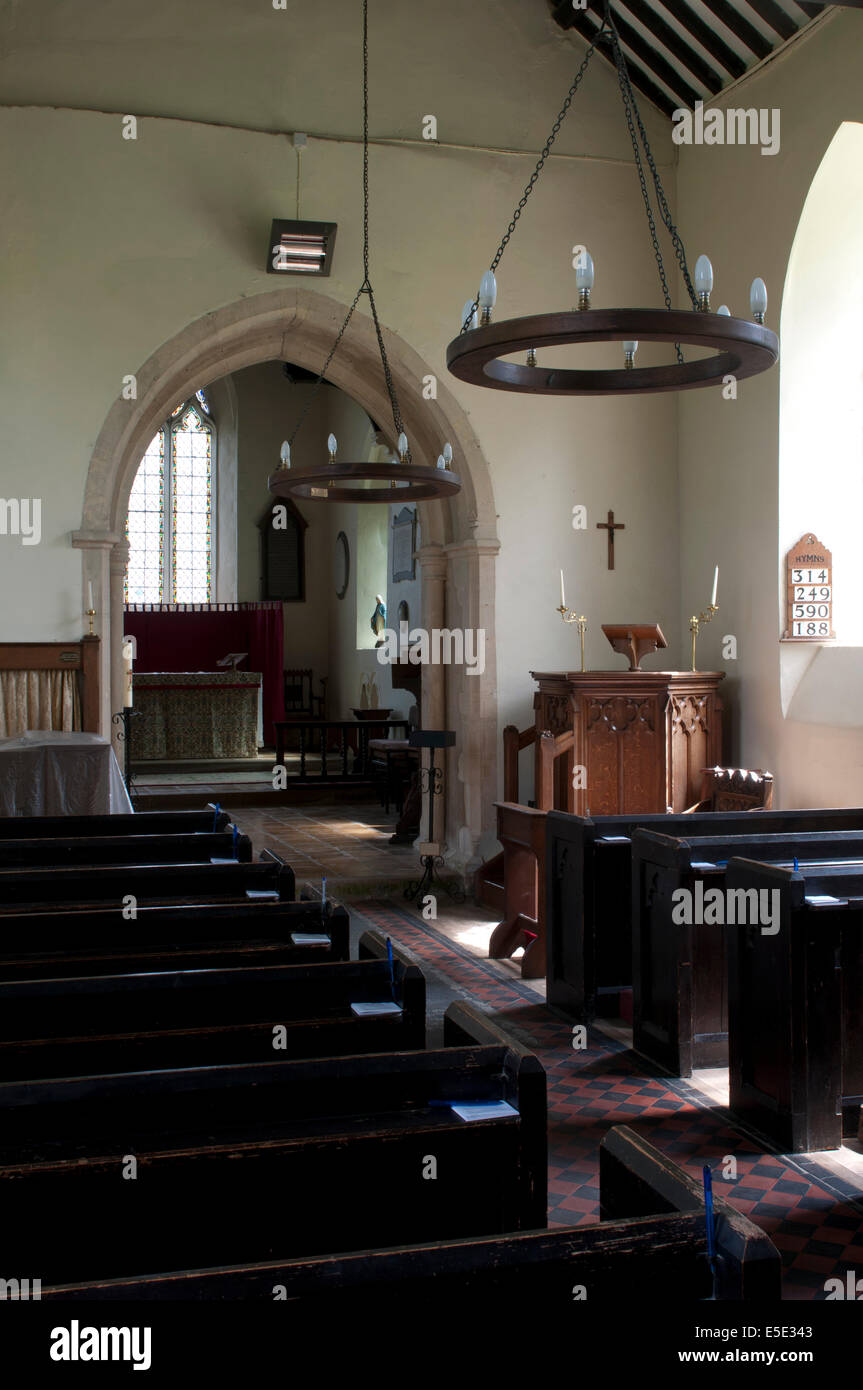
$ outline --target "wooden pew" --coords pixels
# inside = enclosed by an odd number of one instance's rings
[[[43,1288],[42,1299],[70,1301],[112,1300],[307,1300],[353,1311],[449,1309],[469,1301],[469,1306],[535,1312],[544,1319],[551,1313],[569,1313],[576,1327],[596,1302],[622,1306],[660,1296],[667,1308],[711,1297],[756,1302],[780,1300],[781,1262],[777,1250],[762,1231],[717,1194],[714,1201],[716,1241],[715,1281],[706,1258],[705,1215],[700,1185],[629,1128],[611,1128],[600,1146],[600,1189],[603,1220],[595,1225],[539,1230],[299,1259],[240,1265]],[[583,1288],[587,1309],[574,1308],[574,1293]]]
[[[338,963],[41,980],[0,984],[0,1082],[153,1070],[419,1049],[425,1047],[425,980],[419,968],[394,948],[392,988],[383,937],[368,932],[361,941],[362,960]],[[395,1002],[402,1012],[357,1016],[351,1005]]]
[[[856,866],[792,870],[743,859],[732,859],[725,874],[728,888],[778,893],[780,927],[776,934],[765,934],[758,925],[728,928],[730,1109],[784,1152],[800,1152],[840,1147],[843,1134],[856,1136],[863,1096],[863,870]]]
[[[32,913],[25,910],[0,912],[0,979],[5,981],[175,970],[213,969],[348,960],[350,919],[344,907],[331,903],[268,901],[139,906],[133,920],[118,905]]]
[[[486,1046],[0,1084],[0,1211],[7,1268],[38,1267],[44,1284],[129,1276],[243,1261],[291,1258],[407,1241],[436,1240],[537,1228],[546,1215],[545,1073],[535,1057],[516,1046]],[[461,1101],[508,1102],[516,1113],[466,1122],[450,1106]]]
[[[546,817],[547,1003],[578,1022],[616,1013],[620,991],[632,985],[631,870],[631,835],[640,827],[666,834],[680,834],[690,840],[701,835],[782,834],[863,829],[863,808],[683,814],[679,816],[649,813],[588,818],[550,810]]]
[[[236,901],[245,900],[249,892],[277,893],[281,900],[291,901],[296,893],[294,871],[270,850],[262,850],[257,863],[202,864],[197,863],[125,865],[105,864],[86,867],[63,867],[18,869],[0,868],[0,932],[3,911],[7,906],[27,904],[33,911],[60,903],[86,905],[112,899],[119,903],[131,896],[141,903],[182,903],[187,900]]]
[[[86,837],[47,836],[31,839],[0,839],[0,869],[15,868],[75,867],[105,865],[188,864],[209,864],[212,859],[232,859],[242,863],[252,863],[252,842],[248,836],[226,830],[217,832],[172,833]]]
[[[0,840],[15,839],[32,839],[43,835],[51,837],[80,837],[152,834],[190,834],[205,832],[225,831],[230,828],[231,818],[227,812],[207,808],[200,810],[160,811],[97,815],[43,817],[0,817]]]
[[[726,931],[710,910],[711,890],[721,891],[724,916],[727,862],[733,855],[792,867],[796,857],[804,869],[816,861],[858,860],[863,872],[863,831],[835,831],[774,835],[755,834],[682,839],[638,829],[632,835],[633,1047],[675,1075],[690,1076],[694,1068],[728,1065]],[[709,922],[679,921],[683,913],[674,910],[681,892],[688,894],[690,902],[707,893]]]

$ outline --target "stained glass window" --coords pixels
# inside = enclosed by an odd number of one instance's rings
[[[213,426],[194,397],[174,410],[168,422],[159,430],[142,459],[130,496],[126,533],[130,548],[125,587],[126,603],[210,602],[212,581]]]

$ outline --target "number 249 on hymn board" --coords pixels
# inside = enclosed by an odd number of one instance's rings
[[[836,637],[833,627],[832,553],[824,547],[813,533],[806,533],[786,557],[787,621],[783,640],[812,641],[828,641]]]

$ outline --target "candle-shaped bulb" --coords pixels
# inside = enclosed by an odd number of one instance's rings
[[[590,291],[594,286],[595,270],[592,255],[584,249],[576,258],[576,286],[579,291],[583,290]]]
[[[281,463],[284,468],[290,468],[291,454],[289,441],[285,440],[282,444],[280,452]]]
[[[708,256],[701,254],[696,260],[693,279],[698,301],[698,308],[702,311],[709,311],[709,297],[714,283],[713,268]]]
[[[446,467],[449,468],[452,462],[453,456],[453,451],[450,443],[446,442],[443,447],[442,456],[444,460]]]
[[[718,564],[715,568],[714,577],[713,588],[711,600],[711,607],[715,607],[716,603],[718,584]]]
[[[330,461],[334,461],[337,450],[337,440],[334,434],[330,433],[327,440],[327,446],[329,453],[329,457]]]
[[[404,463],[408,450],[408,442],[406,434],[403,430],[399,435],[397,441],[397,451],[400,462]]]
[[[723,316],[731,316],[731,312],[728,306],[723,304],[717,309],[717,314]]]
[[[443,455],[439,455],[437,459],[437,468],[440,470],[446,470],[446,463],[444,459]]]
[[[478,298],[480,307],[485,310],[489,310],[495,307],[497,291],[496,279],[494,274],[490,269],[483,274],[480,284],[479,294]]]
[[[464,328],[466,324],[468,329],[475,329],[478,325],[478,314],[477,309],[473,300],[469,300],[464,303],[459,327]]]
[[[756,322],[763,324],[767,306],[767,292],[765,282],[759,276],[753,280],[750,290],[750,304],[752,315]]]
[[[638,340],[624,341],[623,345],[625,354],[625,367],[630,370],[634,365],[634,356],[638,348]]]

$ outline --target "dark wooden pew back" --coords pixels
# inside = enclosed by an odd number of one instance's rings
[[[120,903],[130,895],[143,904],[209,899],[213,901],[246,899],[248,892],[276,892],[281,900],[293,900],[295,893],[294,871],[271,851],[263,850],[257,863],[200,864],[190,863],[127,865],[105,864],[88,867],[55,867],[40,869],[0,868],[0,931],[3,907],[25,904],[35,911],[58,903],[83,905],[112,900]]]
[[[226,830],[213,833],[207,832],[105,836],[97,837],[52,837],[0,840],[0,869],[11,869],[118,865],[210,864],[212,859],[231,859],[241,863],[252,863],[252,844],[247,836]]]
[[[390,1244],[535,1228],[545,1219],[545,1155],[539,1172],[526,1155],[525,1133],[545,1132],[545,1074],[536,1059],[499,1045],[108,1076],[0,1085],[0,1218],[8,1267],[38,1266],[45,1284],[199,1267],[221,1262],[256,1261]],[[518,1113],[465,1123],[449,1106],[456,1101],[508,1101]]]
[[[418,967],[395,948],[391,983],[388,963],[367,934],[362,945],[367,958],[351,962],[0,983],[0,1081],[28,1080],[341,1055],[419,1049],[425,1046],[425,981]],[[401,1012],[357,1016],[352,1004],[399,1004]]]
[[[779,930],[767,933],[758,924],[727,928],[729,984],[729,1069],[731,1109],[784,1151],[797,1152],[840,1147],[843,1133],[856,1134],[863,1097],[863,875],[857,866],[793,870],[736,858],[728,864],[726,879],[729,888],[777,895]]]
[[[576,1315],[573,1300],[617,1305],[660,1295],[667,1307],[710,1297],[770,1302],[780,1299],[780,1257],[763,1232],[718,1196],[715,1202],[717,1250],[715,1283],[707,1262],[705,1215],[699,1185],[628,1128],[615,1127],[605,1136],[600,1149],[600,1187],[604,1221],[597,1225],[539,1230],[337,1255],[212,1269],[43,1289],[42,1298],[52,1300],[194,1300],[279,1299],[323,1301],[334,1309],[452,1309],[468,1299],[472,1308],[533,1310],[544,1318],[556,1313]]]
[[[24,910],[0,912],[0,981],[134,973],[149,971],[210,969],[348,960],[350,920],[344,907],[334,903],[267,901],[254,901],[138,907],[133,918],[120,906],[31,913]]]
[[[797,857],[802,868],[811,868],[815,860],[834,866],[837,861],[857,859],[863,872],[863,831],[814,831],[791,834],[764,834],[759,828],[745,835],[680,838],[641,829],[632,833],[633,1046],[675,1075],[689,1076],[694,1068],[727,1066],[727,975],[725,913],[726,866],[730,857],[743,857],[791,866]],[[689,914],[683,893],[696,910]],[[714,890],[722,894],[719,910]]]
[[[863,829],[863,808],[829,808],[766,812],[698,813],[690,815],[645,814],[588,818],[553,811],[548,813],[546,830],[547,1003],[579,1022],[616,1012],[620,990],[632,985],[631,868],[631,836],[638,827],[692,839],[705,835],[764,834]]]
[[[15,839],[32,839],[44,836],[57,838],[153,834],[189,834],[229,830],[231,822],[230,815],[224,811],[216,812],[212,807],[200,810],[160,811],[115,814],[51,817],[0,817],[0,840]]]

